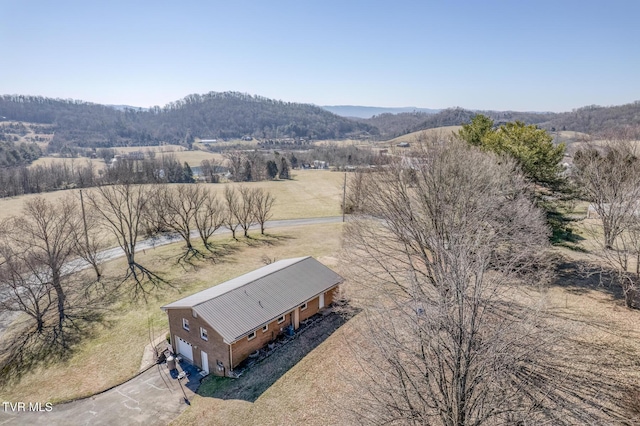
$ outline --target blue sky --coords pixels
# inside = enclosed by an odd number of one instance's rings
[[[456,106],[475,109],[564,111],[590,104],[615,105],[640,100],[640,1],[567,1],[486,0],[468,1],[311,1],[134,1],[64,1],[0,0],[0,41],[3,53],[0,65],[0,94],[23,94],[79,99],[93,102],[142,106],[162,105],[190,94],[214,91],[239,91],[287,101],[328,105],[409,106],[437,108]]]

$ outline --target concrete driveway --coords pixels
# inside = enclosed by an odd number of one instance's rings
[[[192,399],[199,384],[200,375],[192,373],[189,377],[181,380],[182,387],[177,379],[170,376],[165,363],[152,367],[137,377],[117,387],[96,396],[52,407],[51,411],[47,412],[43,403],[41,412],[28,412],[29,401],[25,401],[27,411],[13,411],[5,404],[0,405],[0,425],[140,425],[164,425],[176,418],[187,406],[184,398]]]

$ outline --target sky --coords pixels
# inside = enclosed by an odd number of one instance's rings
[[[567,111],[586,105],[618,105],[640,100],[640,1],[509,0],[369,1],[343,0],[200,1],[92,0],[0,0],[0,94],[36,95],[101,103],[145,107],[163,105],[194,93],[236,91],[286,101],[330,105],[442,108],[457,106],[470,109],[536,111]]]

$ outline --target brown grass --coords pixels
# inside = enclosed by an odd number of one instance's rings
[[[47,157],[42,157],[33,162],[30,167],[41,165],[46,166],[53,164],[58,165],[65,165],[70,168],[77,167],[86,167],[88,163],[92,164],[95,170],[105,169],[107,164],[101,159],[79,158]]]
[[[590,384],[570,382],[576,378],[567,378],[566,387],[579,393],[579,398],[596,401],[606,408],[601,412],[595,412],[607,423],[611,423],[613,418],[627,417],[632,420],[640,412],[638,400],[640,385],[639,357],[640,353],[640,312],[626,309],[623,301],[615,291],[576,271],[563,269],[558,279],[543,294],[533,290],[519,296],[521,302],[528,297],[532,299],[543,297],[547,304],[545,317],[550,327],[563,330],[567,338],[558,343],[564,366],[567,370],[579,376],[584,372],[586,381],[588,376],[612,386],[613,390],[602,390],[594,394]],[[357,362],[350,353],[349,345],[357,336],[363,319],[358,316],[344,325],[287,372],[253,402],[230,399],[219,399],[199,396],[194,399],[191,406],[175,421],[173,425],[206,424],[226,425],[335,424],[351,424],[355,421],[351,414],[362,389],[356,389],[353,378],[361,379]],[[582,253],[560,248],[558,252],[570,264],[583,260]],[[348,278],[348,271],[342,271],[339,264],[331,266]],[[587,410],[591,409],[587,402],[576,400]]]
[[[334,216],[341,214],[340,204],[342,197],[342,186],[344,175],[340,173],[323,170],[294,170],[293,175],[293,180],[269,181],[248,183],[244,185],[261,187],[272,192],[276,199],[273,211],[273,219],[286,219]],[[79,199],[78,190],[73,189],[39,194],[31,194],[17,197],[5,198],[0,199],[0,220],[11,216],[20,214],[25,201],[40,196],[51,201],[59,199],[69,193],[75,194]],[[225,184],[205,184],[210,188],[220,194],[224,191]],[[237,183],[230,183],[230,185],[240,185]]]
[[[181,249],[180,243],[151,250],[138,254],[138,261],[155,272],[159,272],[171,285],[157,291],[146,303],[130,301],[130,294],[125,295],[106,315],[105,325],[96,325],[91,332],[93,336],[77,346],[65,362],[40,367],[26,373],[18,383],[0,391],[0,400],[21,401],[47,401],[56,402],[85,396],[119,383],[134,375],[139,370],[143,349],[149,342],[149,320],[153,325],[154,337],[168,333],[167,315],[160,311],[160,306],[265,265],[261,258],[266,255],[273,260],[306,255],[311,255],[321,260],[336,254],[340,245],[341,224],[330,224],[277,230],[269,239],[258,238],[236,242],[223,239],[217,241],[231,244],[237,251],[217,264],[210,262],[199,262],[196,268],[183,269],[175,263]],[[123,259],[107,264],[107,273],[114,274],[125,266]]]

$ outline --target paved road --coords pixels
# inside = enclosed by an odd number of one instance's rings
[[[42,401],[41,411],[29,411],[29,403],[35,401],[26,401],[26,410],[13,409],[5,404],[0,405],[0,426],[27,425],[166,425],[178,416],[187,406],[184,397],[191,401],[197,388],[199,376],[195,374],[180,382],[169,375],[164,363],[151,368],[135,378],[115,388],[93,397],[51,407],[49,412]]]
[[[264,228],[268,229],[295,226],[303,226],[332,223],[338,223],[342,221],[342,216],[333,216],[330,217],[281,220],[267,221]],[[137,251],[148,249],[181,241],[181,237],[177,235],[163,235],[159,237],[152,238],[139,242],[136,246]],[[17,312],[0,312],[0,341],[6,329],[6,328],[21,313]],[[118,247],[102,251],[98,256],[101,262],[110,261],[124,256],[124,251]],[[80,258],[70,262],[66,266],[66,270],[70,272],[89,268],[90,264]],[[223,228],[216,231],[215,235],[231,233],[228,229]],[[191,238],[199,238],[197,230],[191,232]],[[250,228],[251,230],[259,229],[259,225],[255,225]],[[0,293],[0,300],[7,296]]]

